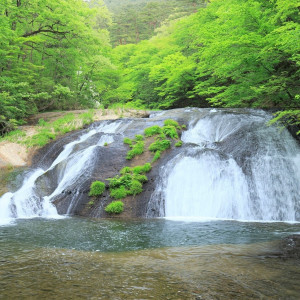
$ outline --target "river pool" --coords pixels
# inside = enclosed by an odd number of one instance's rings
[[[293,259],[285,260],[277,256],[279,239],[300,231],[300,224],[274,223],[252,223],[232,221],[175,221],[163,219],[141,220],[94,220],[78,218],[53,219],[21,219],[10,225],[0,227],[0,276],[1,280],[0,299],[221,299],[300,299],[300,261]]]

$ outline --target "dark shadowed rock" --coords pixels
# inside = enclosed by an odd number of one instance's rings
[[[280,246],[280,257],[287,259],[291,258],[300,259],[300,236],[299,234],[295,234],[287,237],[282,240]]]

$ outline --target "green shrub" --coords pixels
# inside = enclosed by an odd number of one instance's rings
[[[163,133],[167,136],[173,139],[178,139],[178,135],[177,130],[174,126],[168,125],[167,125],[163,127]]]
[[[117,199],[121,199],[125,198],[128,194],[128,192],[125,187],[126,186],[119,186],[121,187],[111,189],[110,192],[110,196],[113,198]]]
[[[167,126],[174,126],[175,128],[180,129],[180,126],[177,121],[170,119],[168,119],[164,121],[164,125]]]
[[[123,143],[130,145],[132,145],[132,140],[129,138],[124,138]]]
[[[144,130],[144,133],[146,137],[150,137],[154,135],[162,133],[162,128],[157,125],[154,125],[154,126],[147,128]]]
[[[127,153],[126,159],[130,160],[131,159],[138,155],[141,155],[144,151],[144,142],[140,141],[138,142],[134,145],[133,145],[131,150]]]
[[[169,140],[165,139],[166,140],[158,140],[153,143],[149,146],[149,150],[153,152],[160,151],[161,151],[161,152],[166,150],[170,148],[171,146],[171,142]]]
[[[151,164],[149,163],[145,163],[143,167],[143,169],[145,173],[149,172],[152,168]]]
[[[106,143],[105,141],[104,146],[107,147],[108,145],[107,141]]]
[[[120,174],[125,175],[123,174],[130,173],[132,169],[129,167],[125,167],[121,169]]]
[[[98,196],[102,194],[105,190],[105,183],[104,183],[100,181],[95,181],[91,184],[90,189],[89,196]]]
[[[187,127],[184,123],[181,127],[182,129],[186,129]]]
[[[146,173],[150,171],[151,169],[152,168],[150,163],[146,163],[146,164],[142,166],[138,166],[134,167],[132,171],[133,171],[133,173],[137,174]]]
[[[143,191],[142,184],[142,183],[137,180],[133,180],[131,183],[131,187],[129,191],[129,194],[132,195],[136,195],[142,192]]]
[[[183,141],[178,141],[175,145],[175,147],[181,147],[183,143],[181,142]]]
[[[161,151],[156,151],[152,160],[152,163],[159,159],[161,156]]]
[[[120,187],[121,185],[128,189],[130,189],[132,180],[132,175],[127,173],[128,174],[126,174],[121,177],[120,178]]]
[[[137,141],[143,141],[144,140],[144,136],[142,135],[136,135],[135,137],[135,141],[139,142]]]
[[[112,178],[108,178],[107,181],[108,179],[110,183],[109,184],[110,189],[116,188],[118,187],[122,184],[121,181],[120,177],[118,175]]]
[[[136,180],[137,180],[142,183],[144,183],[148,181],[148,179],[146,175],[138,174],[134,174],[133,178]]]
[[[114,201],[112,202],[105,207],[105,211],[110,214],[119,214],[123,212],[124,210],[124,203],[121,201]]]

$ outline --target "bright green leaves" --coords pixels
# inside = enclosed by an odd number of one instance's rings
[[[129,167],[124,167],[120,172],[121,176],[118,175],[113,178],[109,178],[110,184],[109,183],[110,189],[110,197],[117,199],[122,199],[129,195],[135,196],[143,191],[142,185],[148,180],[145,174],[151,170],[151,164],[147,163],[143,165],[131,168]]]
[[[110,214],[119,214],[123,212],[124,208],[124,203],[121,201],[114,201],[112,202],[108,205],[105,207],[105,211]]]
[[[110,22],[110,15],[102,0],[97,0],[98,5],[80,0],[59,0],[55,1],[45,0],[23,0],[21,1],[5,1],[0,3],[0,91],[1,115],[5,118],[5,122],[0,124],[4,131],[9,129],[8,124],[10,119],[20,120],[33,112],[54,109],[70,109],[84,107],[92,107],[107,90],[108,84],[119,80],[115,68],[108,57],[109,44],[108,33],[105,28]]]
[[[299,104],[295,96],[300,94],[300,74],[299,70],[300,48],[299,1],[295,0],[256,1],[244,0],[214,0],[205,9],[201,9],[195,14],[161,28],[158,35],[150,40],[140,43],[130,50],[127,46],[120,46],[116,52],[120,53],[124,52],[120,61],[124,72],[124,80],[132,83],[131,97],[143,103],[150,108],[168,108],[188,106],[205,106],[209,105],[228,107],[265,107],[298,108]]]
[[[89,196],[100,196],[105,190],[105,183],[104,183],[100,181],[95,181],[91,184],[90,189]]]

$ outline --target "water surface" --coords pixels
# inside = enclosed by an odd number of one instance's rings
[[[298,299],[300,294],[299,283],[300,274],[299,261],[281,259],[275,254],[278,250],[278,240],[292,233],[300,232],[300,224],[272,223],[247,223],[231,221],[196,222],[171,221],[163,219],[151,220],[92,220],[76,218],[68,218],[59,220],[30,219],[16,221],[15,225],[0,227],[0,277],[1,281],[0,294],[1,299],[117,299]]]

